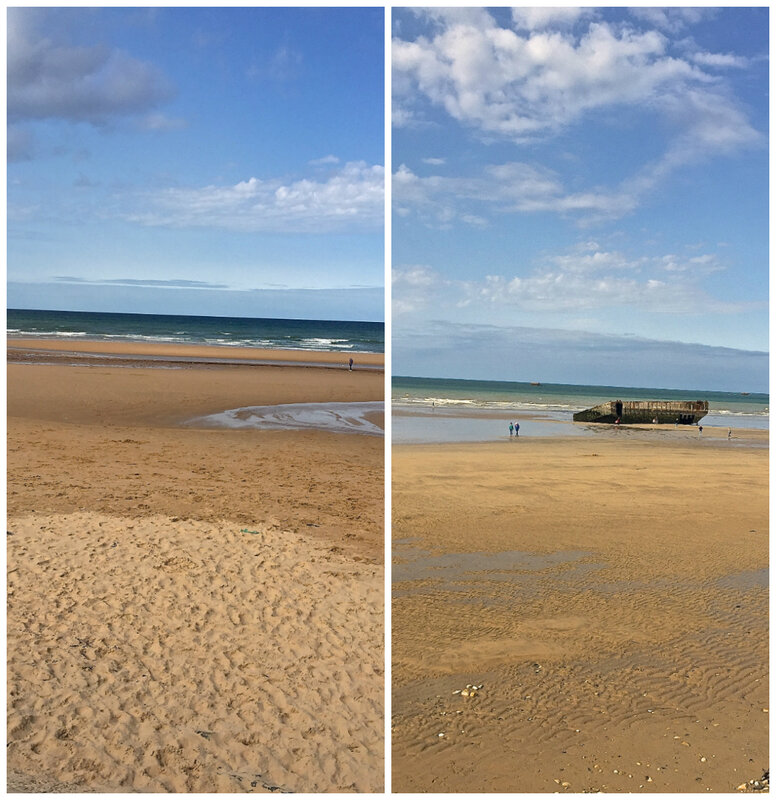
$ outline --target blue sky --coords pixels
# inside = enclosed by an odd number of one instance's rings
[[[393,9],[393,234],[393,372],[400,375],[762,391],[768,386],[768,19],[767,8]]]
[[[28,308],[323,318],[382,319],[384,311],[384,9],[240,8],[10,9],[8,25],[8,305]]]

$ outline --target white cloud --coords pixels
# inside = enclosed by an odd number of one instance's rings
[[[498,26],[487,13],[477,23],[452,23],[432,38],[421,37],[412,42],[393,40],[393,61],[398,97],[406,102],[408,92],[416,92],[447,111],[454,118],[483,132],[519,141],[559,129],[588,112],[621,103],[654,103],[662,90],[682,82],[707,82],[707,76],[696,66],[666,54],[667,39],[656,31],[641,32],[628,28],[617,30],[607,24],[593,22],[579,39],[557,31],[535,31],[525,35]]]
[[[395,174],[393,186],[395,202],[406,212],[413,208],[430,224],[448,224],[453,217],[461,219],[473,213],[470,203],[475,202],[486,208],[489,214],[550,212],[573,216],[583,225],[624,216],[636,209],[645,197],[677,170],[715,155],[731,155],[746,147],[755,146],[763,141],[763,136],[750,125],[745,113],[718,87],[683,87],[663,92],[658,100],[662,115],[679,131],[670,141],[663,154],[614,186],[595,186],[585,190],[569,191],[557,173],[537,165],[515,162],[489,166],[478,176],[466,177],[417,176],[403,164]],[[482,209],[476,215],[482,218]]]
[[[411,110],[403,108],[398,104],[398,100],[392,103],[391,116],[392,126],[396,128],[408,127],[412,127],[415,116]]]
[[[733,98],[717,71],[721,67],[743,67],[746,61],[732,54],[697,53],[684,57],[673,54],[672,43],[661,30],[645,30],[593,20],[578,36],[557,24],[581,19],[574,9],[561,9],[559,19],[556,9],[516,10],[514,16],[527,33],[500,27],[492,16],[481,10],[474,16],[433,13],[434,33],[411,41],[393,40],[394,92],[400,110],[394,123],[418,125],[425,103],[441,109],[484,139],[502,138],[519,144],[552,135],[594,113],[628,106],[670,121],[677,132],[664,154],[616,188],[567,194],[559,189],[522,200],[522,210],[590,211],[601,216],[626,213],[638,204],[642,195],[673,171],[689,163],[765,141]],[[665,30],[673,30],[703,18],[704,9],[647,9],[635,15]]]
[[[733,54],[724,54],[704,52],[697,52],[692,55],[692,60],[696,63],[706,66],[716,68],[744,68],[748,66],[750,62],[747,58]]]
[[[392,299],[395,313],[409,313],[429,308],[475,306],[485,318],[497,307],[508,307],[525,312],[560,313],[564,315],[603,308],[629,308],[658,313],[736,313],[755,307],[751,304],[730,302],[712,297],[702,287],[702,278],[725,268],[713,253],[686,258],[673,254],[650,257],[630,257],[621,252],[601,250],[596,242],[582,242],[565,252],[548,255],[531,270],[519,275],[489,275],[480,281],[449,280],[428,266],[403,267],[394,271]]]
[[[472,287],[473,298],[488,304],[510,305],[527,311],[565,312],[599,308],[630,307],[659,312],[689,313],[703,311],[742,310],[713,300],[693,287],[650,278],[643,280],[628,276],[609,273],[594,275],[557,270],[540,272],[525,278],[517,277],[510,279],[500,276],[488,276],[483,284]]]
[[[510,162],[503,164],[486,166],[480,175],[470,177],[418,176],[405,165],[400,165],[393,177],[392,189],[394,206],[398,214],[405,214],[415,210],[428,225],[447,225],[456,220],[478,225],[487,224],[487,217],[514,213],[551,212],[578,216],[586,222],[596,219],[619,217],[631,211],[637,205],[639,191],[645,191],[647,187],[613,188],[598,188],[584,192],[570,192],[564,186],[559,176],[551,170],[520,162]]]
[[[426,307],[429,297],[438,294],[438,290],[448,283],[438,272],[424,265],[408,265],[393,269],[391,278],[392,284],[392,292],[391,311],[395,316],[421,310]]]
[[[150,131],[163,131],[178,130],[187,127],[188,123],[185,119],[170,117],[164,114],[158,112],[149,114],[138,122],[142,129]]]
[[[594,13],[594,9],[574,7],[542,7],[524,8],[520,7],[511,9],[513,23],[517,29],[530,30],[538,30],[553,26],[570,26],[580,19]]]
[[[590,243],[583,243],[569,251],[549,256],[527,276],[488,276],[483,283],[467,285],[468,294],[486,303],[513,305],[525,310],[549,312],[618,307],[629,307],[661,313],[731,313],[743,311],[748,305],[715,299],[702,289],[701,278],[724,269],[714,254],[705,254],[687,259],[673,254],[656,257],[629,257],[620,252],[602,250]]]
[[[491,17],[485,9],[474,6],[466,6],[458,7],[451,6],[443,7],[411,8],[416,15],[434,21],[441,29],[452,25],[468,25],[481,26],[486,24]]]
[[[717,15],[718,9],[710,7],[705,8],[699,7],[657,8],[635,7],[628,10],[631,15],[635,18],[667,32],[677,33],[690,26]]]
[[[417,287],[427,288],[438,284],[442,279],[440,274],[425,265],[419,265],[415,266],[406,266],[392,270],[392,284],[396,286]]]
[[[284,232],[322,232],[378,228],[384,220],[384,167],[377,165],[370,166],[362,162],[350,162],[324,180],[305,178],[287,183],[277,179],[263,180],[254,177],[230,186],[208,186],[196,188],[171,188],[134,197],[134,201],[142,210],[125,211],[121,214],[125,219],[149,226],[187,227],[208,227],[247,232],[267,231]]]
[[[319,166],[339,163],[340,159],[334,155],[330,154],[328,155],[317,159],[311,160],[307,163],[314,166]]]

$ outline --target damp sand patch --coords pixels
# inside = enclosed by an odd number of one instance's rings
[[[547,554],[513,551],[497,553],[453,553],[434,555],[415,547],[406,547],[396,554],[392,568],[393,598],[428,592],[430,580],[434,589],[455,593],[466,593],[478,588],[486,595],[461,601],[483,603],[498,602],[492,591],[494,583],[510,583],[526,592],[536,592],[543,581],[552,580],[556,587],[567,584],[574,587],[581,577],[605,568],[605,564],[583,561],[593,554],[586,551],[563,551]],[[502,600],[512,602],[506,595]]]
[[[725,576],[718,580],[718,584],[723,588],[741,591],[747,591],[755,589],[767,589],[769,585],[769,568],[765,567],[759,569],[743,571]]]
[[[383,437],[384,432],[375,420],[384,412],[384,403],[380,401],[370,402],[347,402],[301,403],[243,407],[195,418],[186,422],[187,426],[195,427],[266,430],[320,430],[337,433],[356,433]]]
[[[459,578],[476,573],[491,572],[497,575],[518,572],[531,572],[577,561],[588,555],[587,551],[568,551],[545,554],[516,551],[493,553],[448,553],[437,555],[432,555],[413,547],[409,553],[396,554],[400,559],[408,555],[412,559],[403,563],[393,563],[393,582],[400,582],[426,579],[430,577],[450,579]]]

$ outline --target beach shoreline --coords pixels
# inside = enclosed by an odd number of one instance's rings
[[[752,420],[747,421],[748,427],[740,427],[741,417],[731,417],[729,424],[719,424],[718,418],[700,426],[662,424],[633,424],[623,425],[574,422],[571,418],[571,412],[556,412],[522,411],[510,413],[486,409],[410,409],[393,406],[391,411],[393,419],[392,437],[393,445],[397,447],[452,444],[502,443],[582,438],[591,441],[641,441],[645,443],[683,443],[698,447],[743,447],[768,448],[769,428],[751,427]],[[513,437],[508,428],[512,422],[519,424],[519,436]]]
[[[278,791],[381,791],[383,784],[383,641],[384,443],[382,437],[313,430],[240,430],[187,425],[196,417],[244,407],[304,403],[374,402],[383,398],[383,378],[380,370],[312,369],[305,365],[187,364],[185,369],[116,365],[106,358],[93,365],[8,363],[8,566],[9,570],[8,761],[10,785],[79,787],[80,791],[269,792]],[[143,348],[172,361],[193,351],[185,346]],[[210,359],[232,349],[206,349]],[[66,342],[68,352],[85,346]],[[369,416],[382,427],[382,413]]]
[[[259,363],[299,363],[332,366],[348,366],[349,359],[353,357],[356,367],[382,368],[384,364],[384,353],[297,349],[277,349],[207,344],[116,341],[104,341],[80,337],[66,340],[16,336],[7,338],[7,349],[9,358],[19,359],[25,354],[35,354],[40,358],[42,353],[63,355],[86,354],[108,357],[137,357],[146,356],[175,362],[184,359],[210,360],[220,362],[226,359],[236,361],[251,361]]]

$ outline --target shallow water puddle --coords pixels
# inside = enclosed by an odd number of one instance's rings
[[[578,563],[591,554],[586,551],[560,551],[548,554],[540,554],[521,551],[511,551],[495,553],[453,553],[434,555],[418,548],[411,547],[402,549],[394,556],[397,560],[392,566],[392,582],[396,584],[417,581],[433,581],[438,584],[436,588],[457,592],[470,591],[474,585],[484,588],[491,582],[508,582],[518,584],[534,583],[539,577],[536,573],[553,568],[573,565],[572,572],[576,573],[579,568],[584,573],[601,568],[600,564]],[[394,597],[406,596],[423,590],[403,587],[394,591]],[[553,571],[553,579],[567,578],[565,569],[559,573]]]
[[[383,429],[369,419],[370,415],[383,412],[385,404],[381,401],[374,402],[350,402],[304,403],[246,407],[228,410],[190,420],[186,424],[193,427],[208,427],[238,429],[279,430],[320,430],[339,433],[356,433],[379,436],[385,435]]]
[[[583,551],[563,551],[547,554],[540,554],[521,551],[511,551],[496,553],[450,553],[432,556],[425,551],[413,548],[414,553],[424,553],[408,562],[393,564],[393,582],[443,578],[448,580],[484,572],[492,572],[496,574],[487,577],[497,580],[510,578],[510,573],[542,570],[562,564],[578,561],[590,553]],[[413,555],[413,551],[395,554],[400,558]]]
[[[718,584],[725,588],[744,591],[759,588],[768,588],[769,582],[769,568],[765,567],[757,570],[749,570],[722,577],[718,580]]]
[[[392,419],[392,442],[399,444],[424,444],[454,442],[477,442],[502,440],[507,443],[511,441],[516,449],[520,444],[520,439],[532,437],[579,436],[592,435],[591,431],[558,421],[533,419],[529,421],[521,420],[520,437],[514,438],[509,436],[508,428],[509,420],[487,418],[483,419],[472,416],[459,416],[441,413],[434,415],[423,413],[394,415]]]

